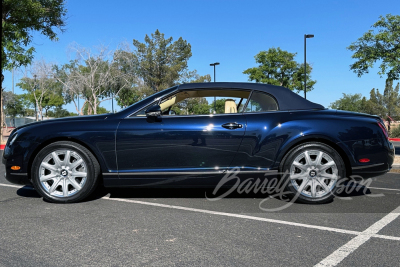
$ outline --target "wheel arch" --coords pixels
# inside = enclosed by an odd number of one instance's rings
[[[35,149],[32,153],[29,158],[27,169],[28,177],[31,177],[31,170],[33,162],[37,154],[45,147],[53,143],[61,141],[65,141],[74,142],[84,147],[90,151],[96,159],[98,162],[100,166],[100,173],[102,173],[102,170],[104,165],[102,164],[105,164],[100,156],[89,146],[85,143],[81,141],[78,139],[70,137],[54,137],[56,138],[49,139],[42,143],[37,147]]]
[[[278,158],[279,162],[279,171],[281,171],[283,163],[285,158],[292,149],[302,144],[307,143],[313,142],[320,143],[327,145],[335,149],[341,157],[345,165],[346,176],[350,176],[352,174],[351,163],[349,157],[345,151],[336,143],[328,138],[319,136],[305,136],[305,137],[301,139],[297,139],[293,141],[285,147],[285,149],[280,153],[280,157]]]

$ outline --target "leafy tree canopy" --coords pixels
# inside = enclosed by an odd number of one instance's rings
[[[380,19],[376,23],[372,25],[372,29],[367,32],[355,42],[350,45],[347,49],[354,52],[352,58],[357,60],[349,67],[360,77],[364,74],[369,72],[369,68],[372,68],[377,61],[380,61],[379,71],[378,73],[381,77],[385,75],[390,80],[396,80],[400,79],[400,15],[395,15],[387,14],[386,17],[380,16]]]
[[[61,107],[56,107],[52,110],[49,110],[47,113],[48,117],[57,118],[73,116],[77,116],[78,114],[71,112]]]
[[[343,93],[343,97],[330,104],[329,108],[340,110],[344,110],[356,112],[361,112],[362,108],[362,95],[360,94],[347,94]]]
[[[297,53],[292,53],[282,50],[279,48],[271,48],[267,51],[261,51],[254,57],[259,66],[247,69],[242,73],[249,75],[249,80],[268,84],[282,86],[298,92],[304,90],[304,64],[297,63],[294,59]],[[307,91],[311,91],[316,82],[317,81],[311,80],[312,67],[307,62]]]
[[[24,98],[24,95],[16,95],[9,91],[4,91],[3,93],[4,107],[5,114],[11,117],[12,118],[14,118],[20,115],[24,116],[26,107],[26,102]]]
[[[143,79],[146,85],[152,89],[154,93],[175,85],[177,84],[180,78],[187,69],[187,65],[188,59],[192,56],[191,49],[191,45],[181,37],[176,41],[174,43],[172,37],[165,39],[164,34],[156,30],[150,37],[146,34],[144,44],[134,39],[133,44],[136,48],[134,60],[135,60],[139,76]]]
[[[2,43],[1,66],[1,72],[5,69],[10,69],[24,65],[28,65],[33,60],[34,47],[28,47],[32,41],[34,32],[39,32],[51,40],[57,40],[57,36],[56,29],[64,32],[66,10],[64,0],[2,0]]]
[[[343,110],[366,113],[379,116],[390,121],[391,121],[390,117],[395,120],[400,119],[400,96],[399,92],[400,86],[399,82],[394,89],[392,80],[387,80],[383,94],[380,93],[378,89],[373,88],[370,92],[370,97],[368,100],[360,94],[343,94],[343,97],[330,104],[330,108],[334,109]]]

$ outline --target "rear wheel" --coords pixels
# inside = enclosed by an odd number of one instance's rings
[[[33,184],[40,195],[45,199],[51,202],[60,203],[69,203],[81,201],[90,195],[96,188],[100,171],[100,167],[96,159],[91,152],[84,147],[74,142],[61,141],[50,144],[41,150],[37,155],[33,162],[31,171]]]
[[[345,178],[345,166],[343,161],[339,154],[331,147],[322,143],[313,142],[303,144],[298,146],[293,149],[285,156],[281,170],[284,173],[283,178],[287,184],[286,189],[291,193],[291,197],[302,203],[325,203],[331,201],[334,197],[334,193],[339,179]]]

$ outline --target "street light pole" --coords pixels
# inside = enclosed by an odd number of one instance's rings
[[[209,65],[214,67],[214,82],[216,82],[216,71],[215,66],[221,64],[218,62],[214,62],[216,63],[212,63]],[[216,96],[214,96],[214,113],[216,113]]]
[[[315,36],[312,34],[305,34],[304,37],[304,97],[306,100],[306,83],[307,79],[306,66],[306,39],[308,38],[312,38]]]

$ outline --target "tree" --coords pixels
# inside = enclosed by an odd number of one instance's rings
[[[211,76],[208,74],[202,76],[197,73],[197,70],[192,70],[194,71],[189,71],[185,72],[182,74],[178,83],[183,83],[181,84],[188,83],[198,83],[211,82]]]
[[[76,59],[67,64],[60,67],[55,66],[53,69],[55,78],[63,85],[66,98],[66,102],[70,101],[74,102],[76,108],[79,113],[83,114],[83,109],[79,111],[76,102],[76,96],[82,97],[86,100],[82,107],[87,107],[87,114],[97,114],[97,108],[101,102],[108,100],[118,95],[119,91],[130,85],[130,74],[122,71],[121,70],[117,60],[118,56],[112,54],[106,47],[102,46],[94,50],[80,46],[76,44],[71,44],[71,50],[76,54]]]
[[[64,0],[2,0],[2,45],[1,66],[2,82],[3,80],[3,70],[7,69],[10,70],[15,67],[25,66],[31,63],[35,49],[29,46],[33,39],[33,32],[39,32],[53,41],[57,40],[57,29],[62,32],[64,31],[66,10]]]
[[[370,100],[369,98],[370,104],[370,114],[375,115],[377,115],[383,118],[385,118],[386,114],[386,109],[384,103],[383,95],[379,92],[379,89],[377,89],[373,88],[370,92]]]
[[[21,80],[17,85],[23,90],[27,91],[27,97],[35,106],[36,104],[37,112],[36,118],[43,120],[43,109],[46,105],[46,103],[51,95],[56,89],[58,85],[56,80],[54,79],[52,69],[52,64],[48,63],[43,60],[39,60],[41,61],[36,61],[30,66],[26,70],[24,76]]]
[[[212,101],[212,104],[211,102],[210,107],[212,111],[212,113],[220,114],[224,114],[225,112],[225,100],[227,100],[223,98],[221,99],[217,99],[216,101]]]
[[[118,105],[124,108],[133,104],[143,99],[143,95],[137,88],[133,87],[129,88],[125,88],[121,90],[116,98]]]
[[[242,73],[249,75],[249,81],[253,81],[286,87],[293,91],[295,90],[298,92],[304,90],[304,64],[297,63],[294,59],[297,53],[292,53],[282,50],[279,48],[271,48],[267,51],[261,51],[255,56],[256,62],[260,66],[247,69]],[[316,81],[312,80],[311,77],[312,68],[307,62],[307,79],[306,83],[307,87],[307,91],[312,91]]]
[[[400,103],[399,86],[399,82],[396,87],[396,88],[393,89],[393,80],[387,80],[383,96],[383,102],[386,110],[386,114],[388,118],[389,123],[388,124],[388,129],[390,132],[392,117],[397,118],[400,114]]]
[[[191,45],[181,37],[176,41],[172,43],[173,38],[171,36],[167,39],[164,38],[164,34],[157,30],[150,37],[146,35],[143,43],[140,42],[134,39],[133,44],[136,48],[134,55],[134,60],[138,69],[138,73],[146,85],[152,89],[154,93],[175,85],[177,84],[180,78],[187,70],[187,63],[192,54],[191,51]]]
[[[56,92],[50,91],[45,97],[43,103],[43,108],[45,111],[45,116],[48,117],[48,111],[51,109],[61,108],[64,103],[64,99],[63,99],[62,95]]]
[[[125,79],[120,79],[118,78],[116,82],[110,85],[109,96],[116,96],[117,103],[124,108],[135,103],[152,94],[154,92],[144,83],[143,79],[138,76],[138,67],[135,54],[131,52],[128,45],[121,44],[120,46],[121,48],[114,53],[114,59],[116,67],[120,72],[124,74]]]
[[[3,71],[30,64],[33,58],[34,48],[29,46],[33,39],[33,33],[38,31],[51,40],[57,40],[56,28],[63,33],[65,25],[65,16],[67,11],[64,6],[64,0],[2,0],[2,27],[1,76],[1,89],[0,93],[4,92],[2,84],[4,79]],[[4,115],[3,108],[3,102],[0,100],[0,141],[2,141],[2,132],[1,128],[5,122],[3,119]],[[0,97],[2,100],[2,93]]]
[[[25,113],[24,96],[22,95],[18,95],[11,93],[13,92],[5,91],[3,96],[4,102],[4,109],[5,107],[4,113],[13,119],[16,117]]]
[[[3,141],[3,127],[7,127],[5,120],[5,116],[3,106],[3,93],[5,88],[1,87],[0,96],[0,145]]]
[[[59,106],[58,106],[54,108],[53,109],[48,111],[48,115],[49,117],[58,118],[72,116],[77,116],[78,114],[71,112]]]
[[[78,77],[75,74],[76,71],[79,71],[77,60],[71,60],[69,63],[65,64],[60,67],[56,65],[53,65],[53,74],[55,78],[62,86],[62,96],[66,104],[73,103],[78,114],[83,115],[83,108],[86,104],[86,100],[83,105],[79,105],[79,100],[83,93],[83,88],[75,77]]]
[[[399,92],[400,88],[399,82],[395,88],[393,88],[393,80],[387,80],[386,82],[385,89],[383,94],[380,93],[378,89],[373,88],[370,92],[370,97],[368,101],[365,97],[362,98],[361,94],[343,94],[343,97],[336,101],[330,104],[330,108],[350,111],[357,112],[361,112],[379,116],[384,119],[388,119],[389,122],[388,127],[389,132],[390,130],[391,122],[393,118],[398,120],[400,117],[400,96]]]
[[[362,112],[363,99],[361,94],[347,94],[343,93],[343,97],[330,104],[329,108],[340,110],[344,110],[356,112]]]
[[[355,52],[351,57],[357,61],[350,65],[350,69],[352,70],[360,77],[364,74],[369,72],[369,70],[377,61],[381,62],[378,73],[381,77],[385,75],[390,80],[398,80],[400,77],[400,15],[395,15],[387,14],[386,17],[380,16],[380,19],[376,23],[372,25],[373,30],[369,30],[361,37],[357,41],[352,43],[347,49]]]
[[[100,106],[97,106],[96,111],[95,115],[96,114],[101,114],[112,113],[105,108]],[[89,113],[89,107],[90,107],[88,103],[83,107],[83,115],[92,115],[90,114]]]

